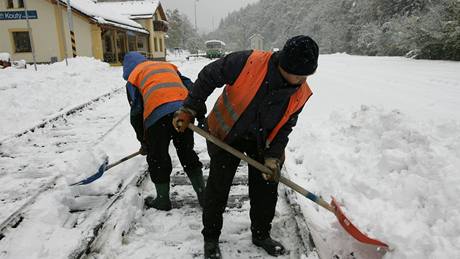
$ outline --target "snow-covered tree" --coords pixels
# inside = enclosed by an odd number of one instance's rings
[[[168,37],[166,41],[169,48],[176,48],[187,49],[192,53],[196,53],[198,49],[202,49],[204,44],[202,39],[186,16],[178,11],[177,8],[173,10],[167,10],[166,14],[169,24]]]
[[[288,38],[300,34],[308,34],[318,41],[322,53],[346,52],[351,54],[370,55],[409,56],[419,58],[460,60],[460,2],[456,0],[327,0],[320,1],[309,0],[262,0],[257,3],[230,14],[222,20],[217,30],[205,37],[224,40],[230,50],[239,50],[248,48],[249,44],[247,40],[252,34],[259,33],[264,37],[266,46],[276,47],[280,48]]]

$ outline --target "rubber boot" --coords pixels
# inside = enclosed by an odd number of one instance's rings
[[[156,192],[157,192],[157,196],[155,199],[151,196],[146,197],[144,202],[146,207],[149,208],[154,208],[160,210],[167,211],[171,210],[171,202],[169,196],[169,192],[170,188],[169,183],[163,183],[159,184],[155,184]]]
[[[196,168],[196,169],[189,171],[187,174],[191,182],[192,186],[196,193],[200,206],[203,207],[204,205],[204,196],[205,184],[202,171],[201,168]]]
[[[267,253],[271,255],[276,257],[276,256],[285,254],[286,251],[283,245],[279,242],[275,240],[273,240],[269,235],[269,237],[261,239],[260,239],[253,237],[252,240],[253,244],[264,249]]]
[[[207,259],[220,259],[222,258],[220,250],[218,241],[205,241],[204,246],[204,258]]]

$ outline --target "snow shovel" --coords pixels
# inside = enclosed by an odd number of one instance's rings
[[[108,157],[105,157],[104,161],[100,166],[96,174],[92,175],[87,178],[75,183],[70,184],[69,186],[81,185],[85,185],[90,183],[96,180],[101,177],[104,173],[106,171],[116,166],[121,163],[134,157],[140,154],[140,150],[136,152],[127,156],[123,158],[118,161],[111,164],[108,164]]]
[[[387,244],[376,239],[371,238],[361,232],[358,228],[353,225],[340,208],[338,203],[334,197],[333,197],[330,205],[320,197],[308,191],[285,177],[281,176],[279,181],[322,207],[333,213],[337,218],[341,226],[352,236],[357,240],[364,243],[377,246],[381,248],[388,249],[389,247]],[[260,171],[267,174],[272,174],[271,170],[255,160],[247,156],[200,128],[192,124],[188,124],[188,128],[200,135],[204,137],[204,138],[230,153],[243,160]]]

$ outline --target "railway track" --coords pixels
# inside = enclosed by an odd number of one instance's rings
[[[201,211],[193,190],[187,177],[182,173],[176,172],[171,178],[171,200],[173,209],[169,212],[154,210],[144,210],[140,206],[137,217],[131,217],[121,230],[118,226],[119,222],[126,222],[126,216],[121,213],[113,214],[111,219],[107,219],[103,230],[99,231],[97,237],[93,238],[91,245],[87,246],[84,253],[79,253],[79,257],[71,257],[90,259],[105,257],[116,258],[136,258],[136,255],[148,255],[152,258],[158,258],[173,255],[177,258],[203,258],[202,237],[200,231],[202,227],[201,218]],[[247,176],[243,173],[237,173],[232,184],[232,189],[224,215],[225,220],[223,233],[221,237],[221,249],[226,258],[244,257],[249,258],[262,258],[265,252],[253,246],[247,238],[250,231],[245,225],[239,226],[242,221],[249,221],[249,199],[247,191]],[[315,247],[301,211],[293,198],[293,193],[284,187],[280,186],[280,194],[277,211],[272,230],[288,249],[290,253],[279,258],[318,258]],[[144,197],[152,193],[152,189],[139,187],[139,197]],[[135,247],[136,253],[132,254],[133,247]],[[236,242],[232,237],[239,237]],[[141,241],[144,245],[138,245]]]
[[[2,187],[0,194],[0,205],[2,209],[0,213],[0,240],[4,238],[8,229],[15,228],[20,224],[26,212],[39,196],[52,190],[63,176],[58,172],[66,162],[68,152],[96,145],[100,142],[127,118],[126,108],[119,104],[123,99],[121,88],[107,93],[59,114],[25,131],[3,140],[0,147],[0,183]],[[24,187],[18,192],[18,186]],[[58,166],[56,162],[62,163]]]
[[[2,248],[2,242],[14,243],[14,240],[6,240],[30,218],[29,212],[38,198],[51,195],[60,184],[61,174],[54,172],[58,167],[54,161],[67,159],[66,153],[76,149],[83,149],[90,145],[95,145],[116,129],[126,117],[127,105],[123,107],[119,102],[127,102],[119,89],[71,109],[2,141],[0,148],[0,183],[8,188],[0,190],[0,204],[2,208],[0,215],[0,254],[9,252],[7,248]],[[143,211],[143,197],[152,192],[146,186],[147,172],[140,171],[126,181],[121,178],[115,191],[73,196],[74,203],[69,206],[68,216],[61,224],[64,229],[80,232],[78,240],[73,240],[77,245],[63,252],[67,258],[97,258],[101,255],[112,255],[110,251],[121,240],[124,245],[129,245],[138,233],[137,229],[143,226],[151,214],[162,213],[155,210]],[[293,200],[291,204],[289,192],[280,188],[280,203],[283,208],[280,222],[274,222],[276,228],[287,228],[289,232],[283,237],[299,245],[290,248],[291,252],[290,256],[298,256],[316,253],[312,241],[300,210]],[[197,222],[190,224],[199,235],[201,211],[192,188],[186,176],[182,173],[175,173],[171,179],[171,199],[176,212],[186,217],[192,216]],[[226,214],[239,217],[243,215],[247,218],[248,211],[247,178],[238,173],[234,180]],[[195,257],[202,257],[202,246],[190,253]],[[250,246],[245,252],[255,256],[261,252]],[[163,243],[171,249],[177,249],[177,244]],[[17,185],[24,186],[23,192],[17,193]],[[248,229],[241,229],[236,235],[247,233]],[[44,164],[52,156],[54,160]],[[13,188],[9,191],[7,181]],[[121,253],[117,258],[123,258],[123,253]],[[232,243],[231,239],[223,242]],[[240,168],[245,172],[248,168]]]
[[[82,214],[88,211],[92,214],[93,219],[85,226],[79,241],[80,245],[69,254],[68,259],[77,259],[84,258],[91,253],[95,243],[103,232],[108,230],[109,231],[115,227],[110,221],[112,214],[116,214],[117,210],[121,209],[119,205],[120,201],[127,197],[123,197],[131,187],[135,193],[138,193],[138,204],[142,204],[143,202],[141,198],[139,189],[143,184],[149,173],[145,170],[131,178],[128,182],[120,187],[117,192],[110,197],[97,212],[92,211],[88,209],[76,212],[77,213]],[[79,227],[74,223],[73,228]],[[79,225],[86,225],[80,222]],[[87,214],[86,217],[90,217]]]
[[[28,133],[32,133],[36,130],[42,128],[51,123],[58,120],[75,113],[83,111],[88,108],[91,108],[92,105],[98,102],[103,101],[107,98],[109,98],[114,95],[120,92],[124,88],[119,88],[104,94],[92,99],[89,101],[71,108],[66,111],[57,113],[49,118],[41,119],[43,121],[31,127],[11,135],[0,140],[0,147],[4,143],[16,138],[20,137]]]

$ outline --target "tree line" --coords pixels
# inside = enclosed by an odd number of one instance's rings
[[[255,33],[259,33],[264,37],[265,49],[281,48],[286,40],[294,35],[305,34],[312,36],[320,45],[321,53],[328,53],[345,52],[350,54],[363,55],[405,56],[409,57],[429,59],[460,60],[460,1],[456,0],[326,0],[319,1],[313,0],[262,0],[257,3],[248,6],[230,14],[226,18],[221,20],[217,30],[206,35],[199,35],[187,17],[176,10],[167,10],[169,25],[167,44],[170,48],[188,49],[192,53],[204,48],[204,40],[209,39],[218,39],[226,42],[228,50],[240,50],[249,48],[249,37]]]
[[[230,14],[220,22],[218,29],[204,37],[219,39],[227,43],[228,50],[236,50],[247,49],[249,45],[248,38],[255,33],[261,34],[264,38],[265,48],[270,49],[275,47],[280,48],[289,37],[300,34],[306,34],[311,36],[319,43],[322,53],[346,52],[350,54],[365,55],[406,56],[410,57],[428,59],[460,60],[460,1],[453,0],[311,0],[262,0]]]

